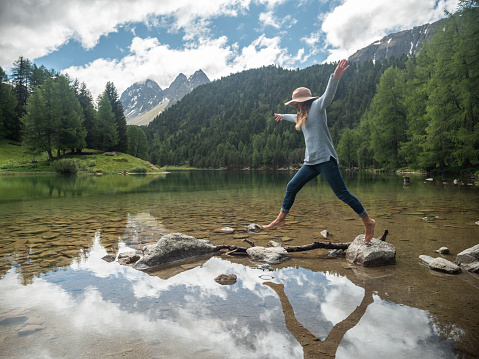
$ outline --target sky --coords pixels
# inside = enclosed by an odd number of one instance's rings
[[[120,94],[133,83],[153,79],[163,89],[167,88],[180,72],[189,76],[201,68],[211,81],[248,69],[271,65],[287,68],[303,68],[316,64],[338,61],[391,33],[433,22],[445,16],[444,11],[454,12],[457,8],[458,0],[207,0],[0,0],[0,65],[8,74],[14,62],[22,55],[39,66],[43,65],[85,83],[95,99],[104,89],[108,81],[112,81]]]

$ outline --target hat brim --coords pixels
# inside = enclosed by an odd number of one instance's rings
[[[299,103],[305,102],[311,100],[315,100],[319,98],[318,96],[310,96],[306,97],[302,97],[294,99],[285,103],[285,105],[293,106]]]

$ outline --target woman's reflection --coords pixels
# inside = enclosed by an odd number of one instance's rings
[[[357,308],[344,320],[336,324],[324,341],[320,340],[300,324],[296,318],[292,307],[287,296],[284,294],[284,285],[271,282],[262,283],[272,288],[278,295],[280,299],[285,318],[285,323],[287,328],[303,347],[304,359],[321,358],[334,358],[337,350],[346,332],[357,324],[364,314],[367,308],[373,301],[372,291],[369,284],[365,284],[365,292],[363,300]]]

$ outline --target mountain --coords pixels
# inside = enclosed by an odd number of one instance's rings
[[[375,61],[382,61],[394,57],[398,58],[404,55],[410,57],[415,56],[422,47],[424,41],[429,41],[439,27],[444,26],[444,18],[433,23],[415,27],[412,29],[390,34],[360,50],[359,50],[347,59],[353,62],[362,62],[370,60]]]
[[[180,73],[167,89],[163,90],[155,81],[148,79],[146,81],[136,83],[127,88],[121,95],[120,98],[128,124],[145,125],[149,123],[160,113],[180,100],[187,94],[197,87],[203,84],[211,82],[202,70],[198,70],[188,78],[184,74]]]

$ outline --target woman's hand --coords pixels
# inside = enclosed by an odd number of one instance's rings
[[[275,112],[274,116],[275,114],[275,121],[280,122],[278,121],[282,121],[282,118],[280,114],[276,114]]]
[[[335,70],[333,76],[333,78],[338,79],[340,79],[348,68],[349,68],[349,65],[347,65],[347,60],[344,59],[340,61]]]

